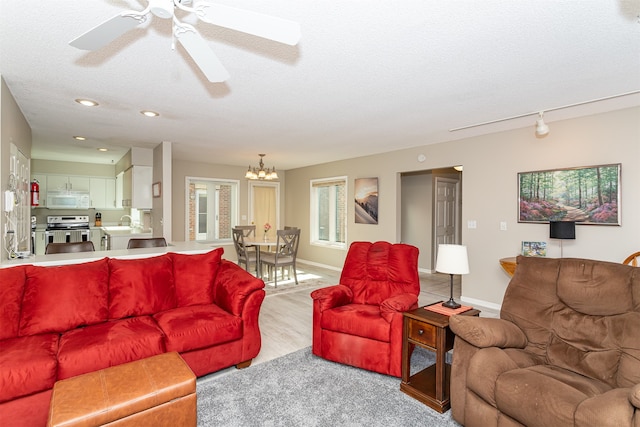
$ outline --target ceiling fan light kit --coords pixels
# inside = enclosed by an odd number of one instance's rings
[[[295,22],[254,12],[216,4],[203,0],[193,1],[193,7],[185,6],[192,3],[190,0],[148,0],[148,7],[142,11],[124,11],[93,28],[71,41],[70,46],[85,50],[98,50],[125,33],[144,23],[150,14],[163,19],[172,19],[173,35],[185,49],[209,81],[215,83],[226,81],[230,76],[228,72],[205,40],[192,25],[180,22],[175,15],[175,8],[195,14],[200,21],[290,45],[295,45],[299,42],[301,35],[300,25]]]

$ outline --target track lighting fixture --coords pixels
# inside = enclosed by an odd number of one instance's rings
[[[551,108],[547,108],[537,113],[534,111],[499,119],[478,123],[468,125],[449,129],[449,132],[453,132],[492,124],[521,118],[531,116],[538,114],[539,118],[536,122],[536,137],[545,137],[549,132],[549,127],[544,123],[543,116],[544,112],[554,111],[583,105],[633,95],[640,93],[640,89],[628,92],[619,94],[575,103]]]
[[[547,124],[544,122],[544,117],[543,119],[544,112],[540,112],[538,120],[536,120],[536,137],[541,138],[545,137],[549,132],[549,128]]]

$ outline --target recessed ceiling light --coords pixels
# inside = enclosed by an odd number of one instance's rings
[[[102,152],[106,152],[109,150],[106,148],[99,148],[97,150]]]
[[[84,106],[91,107],[99,105],[98,102],[89,99],[85,99],[79,98],[80,99],[75,99],[75,103],[76,102]]]
[[[73,136],[73,138],[79,141],[85,141],[86,139],[86,137],[80,136]]]
[[[156,117],[160,114],[154,111],[147,110],[144,110],[140,111],[140,113],[148,117]]]

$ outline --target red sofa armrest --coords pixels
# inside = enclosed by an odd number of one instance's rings
[[[311,293],[311,297],[314,301],[314,307],[321,311],[344,305],[351,303],[353,296],[351,289],[343,285],[335,285],[333,286],[327,287],[315,290]]]
[[[418,299],[417,295],[406,293],[402,294],[396,295],[385,300],[380,304],[381,315],[387,322],[391,322],[394,314],[399,313],[418,308]]]
[[[214,281],[213,303],[230,313],[237,316],[242,315],[245,302],[252,293],[265,287],[263,280],[256,278],[236,264],[226,260],[222,260]]]

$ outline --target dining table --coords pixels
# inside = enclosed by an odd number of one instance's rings
[[[257,246],[256,255],[256,260],[258,275],[259,278],[262,278],[262,268],[260,258],[261,251],[261,247],[269,247],[277,245],[277,237],[266,237],[268,238],[260,237],[244,237],[244,243],[245,247],[253,246]]]

